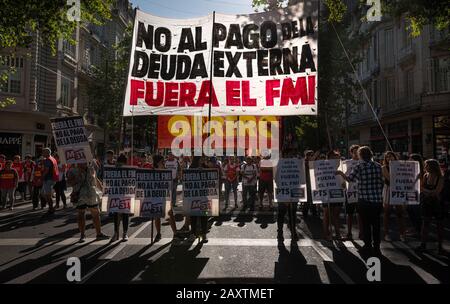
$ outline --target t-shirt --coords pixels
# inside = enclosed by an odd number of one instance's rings
[[[44,174],[44,180],[53,180],[53,163],[50,159],[46,158],[45,160],[44,158],[44,168],[46,168],[48,169],[46,174]]]
[[[21,182],[25,181],[24,174],[24,168],[23,163],[19,162],[20,163],[13,162],[12,164],[12,168],[16,170],[18,175],[19,181],[20,182]]]
[[[5,169],[1,171],[0,172],[0,189],[14,189],[16,186],[16,181],[18,178],[18,174],[16,170],[15,169],[11,169],[7,170]]]
[[[172,172],[172,178],[175,179],[177,178],[177,173],[179,164],[177,160],[175,159],[173,160],[166,160],[165,165],[166,169],[170,169]]]
[[[237,164],[227,164],[224,166],[224,170],[226,177],[226,179],[231,182],[235,181],[237,178],[239,170],[239,165]]]
[[[254,164],[246,164],[242,167],[243,181],[243,185],[246,186],[255,186],[257,182],[257,176],[258,170],[256,165]]]
[[[32,161],[28,161],[30,162],[25,161],[23,164],[25,173],[25,179],[26,181],[30,181],[31,180],[31,176],[34,168],[35,167],[35,163]]]
[[[273,180],[273,171],[272,162],[269,160],[262,159],[260,165],[260,180],[263,181],[267,181],[269,182]]]

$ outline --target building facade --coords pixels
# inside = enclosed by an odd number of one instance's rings
[[[78,24],[74,37],[76,44],[72,45],[68,41],[60,39],[57,44],[57,51],[56,56],[52,55],[50,47],[43,45],[38,32],[35,33],[32,45],[28,49],[16,50],[13,55],[7,50],[0,50],[4,65],[0,69],[7,69],[14,66],[15,71],[9,74],[7,80],[0,88],[0,99],[9,98],[14,98],[15,104],[0,109],[0,152],[8,157],[18,154],[23,157],[27,154],[39,156],[43,148],[47,146],[53,146],[50,118],[76,115],[80,115],[84,117],[86,128],[95,153],[102,154],[107,141],[107,137],[97,123],[98,118],[89,111],[89,103],[94,101],[89,100],[87,89],[89,82],[93,80],[91,72],[93,66],[101,66],[104,60],[114,60],[114,53],[111,48],[122,39],[126,28],[133,18],[131,5],[128,0],[117,0],[112,10],[112,19],[100,27],[92,24]]]
[[[353,108],[349,121],[349,144],[365,144],[371,146],[377,155],[390,149],[376,119],[375,114],[380,122],[393,150],[402,154],[419,153],[428,158],[449,158],[450,128],[450,46],[449,41],[445,39],[447,32],[438,32],[431,24],[424,27],[420,36],[412,38],[408,29],[408,24],[405,18],[392,19],[384,16],[380,22],[355,22],[358,26],[359,31],[367,36],[368,43],[362,47],[361,52],[363,60],[359,63],[357,70],[360,79],[373,106],[373,111],[367,103],[363,94],[359,95],[360,105]]]

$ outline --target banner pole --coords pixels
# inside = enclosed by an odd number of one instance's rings
[[[209,79],[210,83],[209,92],[209,98],[208,117],[208,121],[209,125],[208,132],[208,148],[210,144],[211,124],[210,125],[211,118],[212,98],[213,88],[213,84],[212,79],[213,81],[213,74],[212,76],[213,70],[213,58],[214,52],[213,54],[214,46],[214,33],[215,15],[215,11],[213,11],[213,17],[211,35],[211,43],[210,64],[210,75]]]
[[[154,240],[154,218],[152,218],[151,221],[151,244],[153,244]]]
[[[131,156],[130,164],[133,165],[134,142],[134,106],[132,106],[131,126],[131,151],[130,158]]]

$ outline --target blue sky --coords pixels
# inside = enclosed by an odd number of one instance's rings
[[[181,19],[204,16],[210,13],[214,10],[219,13],[231,14],[246,13],[250,13],[255,12],[251,4],[253,0],[162,0],[130,0],[134,9],[137,5],[142,10],[153,15],[164,17]]]

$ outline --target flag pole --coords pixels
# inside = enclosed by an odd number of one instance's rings
[[[213,18],[211,34],[211,43],[210,64],[210,73],[209,82],[210,80],[209,87],[209,98],[208,117],[208,121],[209,125],[208,132],[208,148],[210,144],[211,125],[210,120],[211,122],[212,99],[213,89],[213,85],[212,81],[213,77],[213,58],[214,52],[213,54],[214,46],[214,33],[215,15],[215,11],[213,11]]]

